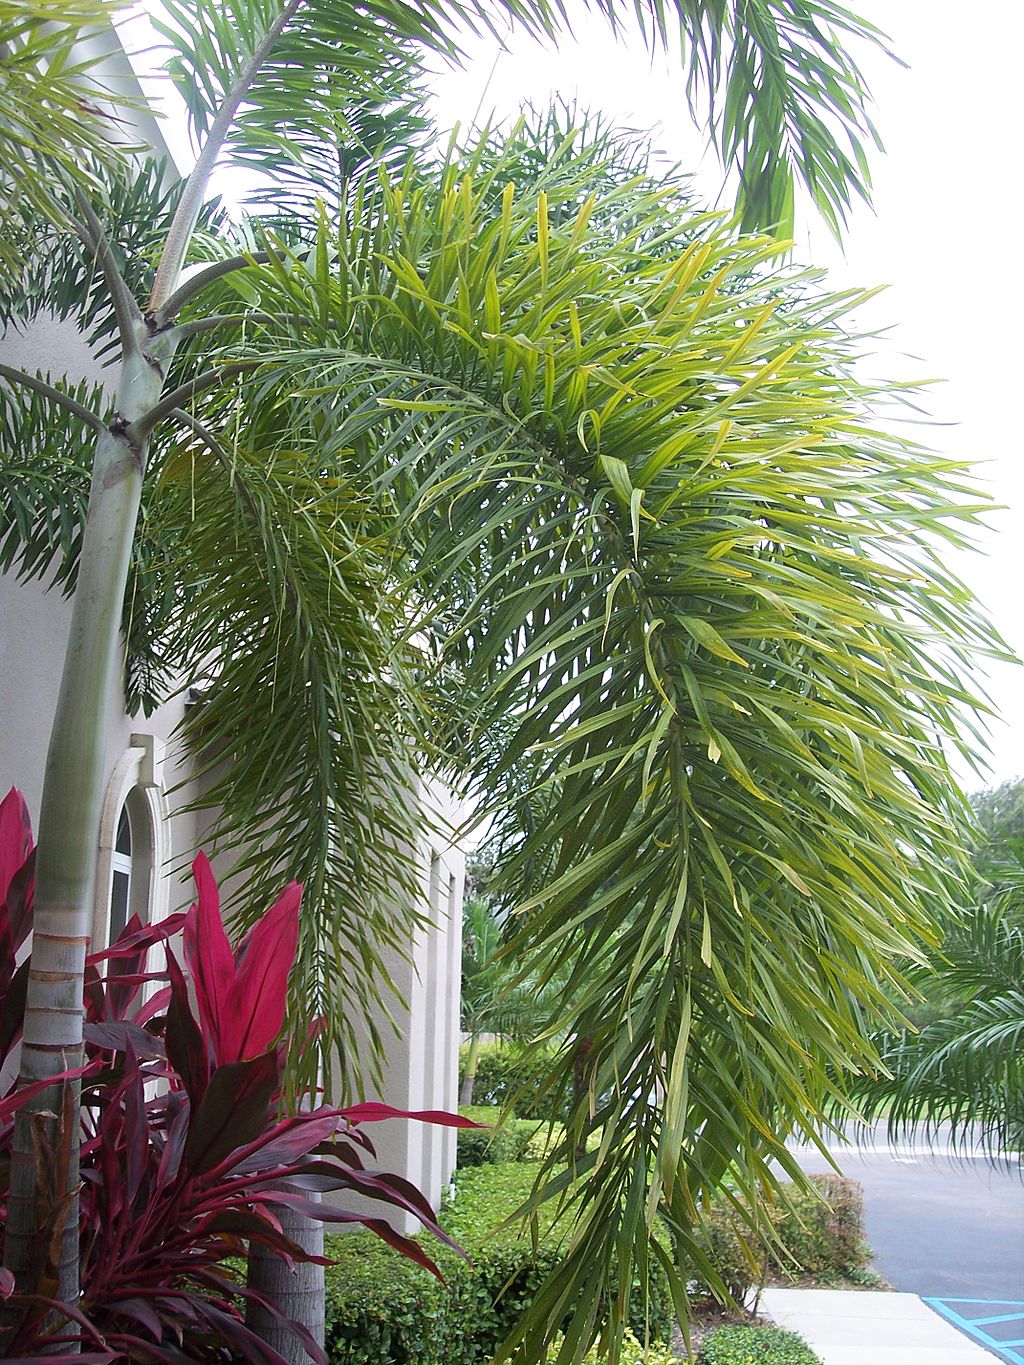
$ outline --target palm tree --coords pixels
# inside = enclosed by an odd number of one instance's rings
[[[504,925],[484,896],[471,896],[465,901],[463,911],[463,942],[460,1005],[461,1028],[469,1037],[465,1071],[459,1101],[461,1106],[472,1106],[474,1087],[481,1048],[485,1034],[493,1034],[519,1041],[530,1040],[538,1035],[556,1010],[562,995],[562,983],[557,980],[542,986],[534,979],[515,980],[515,967],[499,953]]]
[[[72,233],[30,279],[26,304],[74,315],[118,363],[114,402],[4,367],[5,548],[38,573],[57,560],[76,583],[75,612],[43,799],[26,1077],[47,1078],[80,1047],[80,956],[96,834],[104,707],[124,621],[133,694],[144,701],[201,659],[216,682],[189,729],[198,753],[217,755],[221,842],[238,850],[254,905],[284,865],[308,887],[295,1007],[327,1014],[322,1046],[347,1061],[355,1018],[375,996],[377,953],[399,934],[384,901],[408,880],[409,785],[419,748],[474,787],[483,808],[505,813],[507,893],[521,902],[512,951],[540,981],[568,977],[564,1031],[588,1042],[583,1092],[535,1198],[565,1198],[577,1229],[524,1330],[528,1357],[568,1312],[564,1361],[594,1334],[610,1267],[623,1285],[662,1252],[650,1229],[659,1211],[685,1251],[698,1194],[733,1166],[746,1195],[768,1184],[786,1132],[818,1115],[834,1069],[871,1063],[861,1008],[884,1007],[891,960],[928,926],[924,900],[944,895],[959,802],[939,741],[960,731],[967,654],[990,640],[940,555],[976,513],[955,466],[874,429],[841,319],[857,298],[822,295],[814,274],[780,268],[784,247],[694,210],[677,179],[654,180],[613,144],[562,137],[528,175],[521,133],[402,170],[335,180],[325,206],[314,202],[324,167],[287,150],[296,119],[307,147],[324,89],[352,91],[407,39],[454,53],[453,19],[489,23],[501,8],[234,2],[199,0],[165,25],[201,149],[195,172],[170,191],[123,160],[99,202],[50,172]],[[717,144],[738,169],[744,225],[785,221],[798,175],[833,225],[866,183],[864,89],[841,41],[874,33],[831,2],[732,4],[676,0],[693,94],[707,83]],[[220,155],[249,158],[287,177],[292,202],[236,230],[203,210],[209,174]],[[56,1138],[51,1105],[19,1133],[7,1247],[15,1271],[33,1231],[34,1141]],[[73,1171],[54,1169],[67,1212],[60,1292],[75,1295]],[[558,8],[527,0],[507,12],[537,30],[554,30]],[[38,257],[40,206],[25,203],[26,262]],[[647,13],[651,36],[665,39],[670,15],[661,5]],[[558,1171],[599,1127],[602,1147]],[[573,1090],[572,1061],[551,1083]],[[682,1311],[685,1268],[671,1267]],[[296,1059],[298,1083],[318,1064]]]
[[[890,1137],[894,1142],[918,1124],[932,1137],[943,1127],[952,1143],[967,1148],[977,1143],[993,1155],[1018,1157],[1024,1142],[1024,1073],[1020,1054],[1024,1035],[1024,863],[991,864],[998,877],[998,888],[979,904],[954,915],[941,948],[907,972],[912,984],[927,992],[930,1003],[946,1007],[920,1030],[894,1029],[881,1034],[876,1042],[885,1071],[859,1080],[852,1094],[866,1122],[885,1117]]]

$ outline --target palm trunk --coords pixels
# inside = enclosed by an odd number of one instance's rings
[[[460,1106],[472,1106],[475,1080],[479,1059],[481,1044],[481,1035],[474,1033],[470,1038],[466,1062],[466,1068],[460,1093],[459,1102]]]
[[[45,771],[37,857],[35,923],[21,1059],[21,1077],[26,1081],[44,1080],[79,1064],[82,1056],[83,972],[91,921],[99,819],[105,774],[106,714],[119,660],[119,624],[141,492],[146,449],[130,437],[130,424],[158,399],[163,381],[160,368],[136,348],[123,361],[117,415],[98,443],[65,663]],[[32,1278],[44,1256],[55,1274],[58,1297],[73,1304],[78,1296],[77,1160],[78,1086],[73,1084],[51,1088],[18,1115],[12,1154],[5,1262],[23,1288],[33,1290]],[[54,1231],[47,1247],[40,1234],[49,1222]]]
[[[279,1255],[253,1243],[248,1258],[248,1285],[273,1303],[282,1316],[303,1325],[318,1344],[323,1345],[325,1324],[325,1283],[323,1265],[298,1263],[291,1269]],[[247,1326],[291,1365],[309,1365],[310,1356],[296,1336],[268,1311],[251,1302],[247,1308]],[[323,1224],[282,1206],[278,1211],[283,1233],[305,1250],[317,1255],[323,1255]]]
[[[586,1100],[589,1087],[589,1062],[594,1043],[593,1037],[587,1036],[577,1041],[573,1062],[573,1081],[572,1100],[573,1112],[577,1113]],[[586,1138],[582,1136],[574,1150],[574,1159],[579,1162],[585,1159],[587,1153]]]

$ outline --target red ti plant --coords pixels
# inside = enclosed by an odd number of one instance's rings
[[[46,1347],[48,1360],[112,1362],[238,1361],[277,1365],[283,1358],[245,1326],[244,1303],[256,1297],[273,1315],[276,1309],[247,1287],[229,1263],[256,1241],[291,1262],[312,1259],[282,1233],[278,1213],[284,1206],[335,1224],[362,1223],[409,1257],[437,1272],[424,1250],[380,1217],[349,1212],[331,1201],[348,1191],[413,1215],[446,1242],[426,1200],[409,1181],[372,1169],[373,1147],[360,1125],[392,1116],[463,1126],[467,1121],[439,1112],[406,1113],[378,1103],[343,1109],[321,1107],[286,1118],[278,1114],[285,1056],[281,1041],[288,975],[297,944],[300,885],[292,883],[233,952],[221,919],[216,883],[203,853],[193,865],[199,895],[189,912],[152,926],[132,919],[112,948],[90,956],[86,985],[86,1063],[82,1076],[81,1301],[75,1306],[55,1304],[44,1257],[39,1267],[38,1294],[16,1296],[10,1282],[0,1284],[19,1325],[6,1351],[25,1360]],[[31,840],[23,801],[13,793],[0,809],[0,1064],[18,1037],[24,994],[14,956],[31,924]],[[9,1148],[13,1112],[24,1099],[16,1085],[0,1101],[0,1162]],[[180,929],[195,1002],[168,939]],[[147,951],[162,942],[166,955],[166,972],[146,971]],[[315,1362],[324,1356],[301,1326],[290,1324]],[[82,1351],[61,1356],[61,1344]],[[166,981],[147,998],[144,989]]]

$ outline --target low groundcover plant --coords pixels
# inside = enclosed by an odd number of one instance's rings
[[[798,1334],[773,1326],[730,1325],[718,1329],[705,1339],[698,1356],[698,1365],[821,1365],[820,1359]]]

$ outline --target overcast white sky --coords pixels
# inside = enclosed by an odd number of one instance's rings
[[[1019,64],[1024,45],[1024,8],[1015,0],[997,0],[967,17],[961,0],[864,0],[852,7],[887,31],[909,70],[869,51],[863,59],[875,97],[875,119],[887,150],[873,159],[874,209],[856,212],[841,250],[822,226],[807,222],[798,237],[797,257],[830,268],[836,287],[888,285],[889,289],[860,315],[872,329],[888,329],[873,374],[945,380],[928,392],[928,408],[938,424],[916,434],[937,450],[975,460],[988,489],[1008,510],[993,517],[982,555],[965,556],[957,570],[978,592],[1007,642],[1024,654],[1024,464],[1018,399],[1024,396],[1024,276],[1020,261],[1021,222]],[[436,112],[445,126],[514,113],[525,100],[542,106],[558,93],[634,127],[656,129],[656,143],[673,159],[698,172],[698,189],[712,202],[721,190],[721,174],[694,131],[684,102],[682,80],[664,56],[651,60],[640,42],[616,45],[598,19],[583,18],[575,42],[562,40],[556,53],[524,38],[513,38],[504,52],[493,38],[474,43],[465,70],[442,72],[434,83]],[[991,782],[1024,773],[1024,667],[998,666],[991,670],[990,690],[1002,720],[992,728]],[[964,771],[969,787],[979,783]]]

